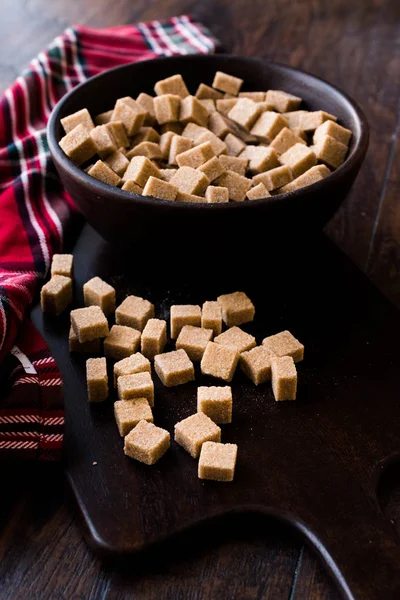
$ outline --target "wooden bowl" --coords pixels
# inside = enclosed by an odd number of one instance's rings
[[[208,251],[238,254],[249,246],[261,248],[269,243],[278,250],[287,239],[297,237],[322,228],[331,218],[347,195],[359,171],[367,151],[369,135],[367,120],[357,104],[337,88],[318,78],[296,69],[259,59],[220,55],[178,56],[134,63],[115,68],[93,77],[66,94],[53,110],[48,125],[48,141],[53,160],[65,187],[88,222],[107,240],[129,247],[140,247],[153,250],[186,248],[195,255],[204,256]],[[92,116],[112,108],[117,98],[129,95],[135,97],[141,92],[153,93],[154,82],[176,73],[181,73],[191,93],[195,92],[200,81],[211,85],[216,70],[224,71],[244,79],[243,91],[282,89],[303,98],[305,108],[312,110],[324,110],[337,116],[338,122],[353,131],[348,157],[344,164],[325,179],[300,190],[260,200],[209,205],[205,203],[193,204],[168,201],[135,195],[107,185],[89,176],[66,156],[57,143],[64,134],[59,119],[86,106]]]

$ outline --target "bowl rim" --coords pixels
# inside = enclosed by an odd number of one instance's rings
[[[351,172],[356,165],[365,156],[369,142],[369,127],[367,119],[361,107],[351,97],[334,85],[322,78],[306,71],[281,63],[259,57],[248,57],[229,54],[194,54],[189,55],[162,57],[132,62],[117,66],[90,77],[73,88],[60,99],[51,112],[46,128],[48,144],[51,155],[56,164],[61,163],[66,170],[85,188],[97,194],[108,194],[114,202],[125,204],[129,199],[134,200],[136,204],[149,206],[167,206],[174,210],[239,210],[248,206],[248,201],[240,202],[210,203],[204,202],[172,202],[168,200],[147,196],[142,196],[102,182],[92,177],[74,163],[62,150],[56,138],[56,128],[63,105],[81,88],[94,80],[100,79],[115,71],[129,69],[134,65],[150,60],[162,67],[163,63],[172,61],[186,62],[194,59],[207,61],[217,57],[224,60],[241,61],[275,67],[286,72],[299,73],[322,84],[331,93],[337,94],[348,106],[357,122],[360,133],[360,138],[342,165],[341,165],[327,177],[303,188],[251,201],[251,206],[256,206],[268,204],[275,204],[298,198],[310,190],[316,193],[323,191],[328,183],[338,181]]]

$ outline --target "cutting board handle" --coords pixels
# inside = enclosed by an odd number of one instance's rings
[[[297,524],[328,567],[345,598],[349,600],[400,600],[400,542],[391,523],[383,515],[375,498],[367,496],[364,491],[364,495],[348,504],[340,503],[340,510],[332,512],[330,520],[321,521],[308,515],[307,520]]]

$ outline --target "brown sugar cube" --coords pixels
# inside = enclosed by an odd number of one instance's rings
[[[132,98],[126,97],[128,98],[122,98],[117,100],[114,108],[111,121],[115,121],[122,122],[125,127],[127,134],[131,136],[137,133],[143,125],[144,120],[146,116],[146,113],[142,111]]]
[[[317,159],[325,163],[330,167],[337,168],[344,162],[348,149],[347,145],[343,144],[333,137],[326,135],[318,139],[318,141],[314,147],[314,151],[316,155]]]
[[[143,330],[141,340],[141,353],[148,359],[152,361],[157,354],[162,354],[163,351],[167,342],[166,321],[152,318],[148,320]]]
[[[200,100],[211,99],[215,100],[220,99],[224,96],[223,95],[222,93],[203,83],[200,83],[197,89],[195,96]]]
[[[151,160],[153,159],[157,160],[161,160],[163,157],[161,149],[159,145],[154,142],[144,141],[133,147],[127,154],[127,158],[130,159],[135,156],[145,156]]]
[[[71,324],[75,334],[77,335],[80,343],[91,341],[97,338],[103,338],[107,336],[109,332],[107,320],[102,310],[97,306],[91,306],[89,307],[76,309],[71,312]]]
[[[245,352],[240,355],[240,368],[250,379],[255,385],[258,385],[264,383],[271,378],[271,354],[264,346],[259,346]]]
[[[105,162],[99,160],[88,170],[88,174],[102,182],[115,187],[120,183],[121,179]]]
[[[196,195],[178,191],[176,200],[181,202],[192,203],[202,203],[206,202],[205,197]]]
[[[298,110],[296,111],[292,111],[283,113],[283,115],[286,119],[288,123],[289,128],[293,129],[294,128],[301,128],[301,122],[302,116],[308,113],[308,111],[302,110]]]
[[[114,364],[114,387],[116,387],[118,378],[121,376],[136,374],[142,372],[147,372],[151,373],[151,368],[150,361],[144,356],[139,352],[137,352],[126,358],[122,359]]]
[[[167,182],[155,177],[151,176],[148,180],[143,190],[143,196],[149,196],[162,199],[173,201],[176,199],[177,194],[177,190],[174,186]]]
[[[236,202],[240,202],[245,200],[246,194],[251,187],[251,181],[245,177],[238,174],[232,171],[228,170],[219,177],[214,181],[218,186],[227,187],[229,195],[229,199]]]
[[[174,169],[168,168],[170,169],[160,169],[160,173],[164,181],[170,182],[175,172],[175,169]]]
[[[288,126],[288,122],[282,115],[272,111],[268,111],[261,114],[251,129],[251,134],[256,136],[266,142],[269,143],[277,136],[282,129]]]
[[[271,362],[271,371],[272,387],[274,395],[276,401],[295,400],[297,391],[297,373],[295,364],[291,356],[284,356],[280,357],[272,357]]]
[[[316,129],[314,133],[313,140],[314,144],[316,144],[327,135],[334,138],[339,142],[347,146],[348,146],[350,140],[352,135],[352,131],[343,127],[331,120],[327,120]]]
[[[230,348],[234,350],[240,354],[256,346],[256,342],[255,337],[245,332],[238,327],[237,326],[233,326],[214,338],[214,342]]]
[[[182,136],[187,138],[192,141],[191,142],[195,143],[200,136],[208,131],[208,129],[204,127],[196,125],[195,123],[188,123],[185,127],[182,132]]]
[[[217,178],[224,172],[226,171],[225,167],[223,166],[218,157],[214,156],[208,160],[203,164],[198,167],[198,170],[206,175],[210,182],[214,181]],[[207,201],[209,201],[207,197],[207,191],[210,186],[206,189],[206,195]],[[200,146],[196,147],[200,149]],[[225,201],[224,199],[220,201]]]
[[[94,120],[96,125],[104,125],[110,122],[112,116],[113,110],[109,110],[102,113],[96,116]]]
[[[122,152],[118,150],[114,150],[111,154],[109,154],[105,160],[105,162],[119,177],[123,176],[129,164],[129,160]]]
[[[120,400],[124,400],[142,397],[146,398],[152,408],[154,405],[154,385],[149,371],[144,371],[128,375],[122,375],[118,377],[117,382],[118,396]]]
[[[272,169],[260,174],[255,175],[253,178],[253,185],[257,185],[260,183],[262,183],[268,191],[274,190],[283,186],[289,183],[293,180],[293,175],[291,170],[288,166],[284,165]]]
[[[185,126],[182,123],[178,122],[169,122],[162,125],[160,125],[159,130],[161,135],[167,132],[171,132],[176,134],[177,135],[181,135]]]
[[[306,143],[303,139],[299,137],[289,128],[285,127],[279,133],[273,140],[270,144],[270,147],[274,149],[278,154],[282,154],[291,147],[297,143],[301,143],[306,145]]]
[[[197,388],[197,409],[198,413],[204,413],[213,421],[217,424],[226,424],[232,422],[232,392],[230,386],[222,386],[218,387],[214,386],[202,386]]]
[[[154,305],[148,300],[132,295],[126,298],[119,306],[116,310],[116,324],[123,325],[134,328],[142,332],[146,324],[149,319],[154,317]]]
[[[254,174],[260,173],[279,166],[279,162],[277,153],[272,147],[256,146],[248,145],[246,149],[240,154],[240,158],[248,158],[249,160],[248,169]]]
[[[213,133],[219,138],[224,139],[227,134],[231,132],[231,129],[224,118],[219,113],[215,111],[209,116],[208,125],[209,130]]]
[[[151,408],[147,399],[145,398],[135,398],[137,399],[125,400],[119,400],[114,403],[114,414],[118,429],[121,436],[124,437],[141,421],[145,421],[153,423],[153,417]]]
[[[181,153],[176,155],[176,162],[180,167],[185,166],[191,167],[195,169],[199,167],[211,159],[215,156],[210,142],[206,142],[194,147]],[[190,141],[186,138],[180,138],[186,141]]]
[[[227,148],[228,156],[236,157],[245,149],[246,145],[242,140],[230,132],[229,132],[224,139],[225,144]]]
[[[206,190],[205,194],[205,198],[208,203],[220,203],[229,202],[229,193],[228,188],[219,186],[210,186]]]
[[[245,176],[246,170],[250,159],[240,157],[220,155],[219,159],[221,163],[225,168],[227,170],[232,171],[240,175]],[[245,143],[243,147],[246,147]]]
[[[176,171],[170,182],[173,185],[181,192],[196,195],[203,195],[210,182],[204,174],[188,166],[183,166]]]
[[[193,362],[200,361],[204,353],[207,343],[212,340],[213,332],[211,329],[206,329],[189,325],[184,325],[181,330],[176,341],[176,349],[183,349]]]
[[[55,275],[42,287],[40,296],[41,302],[41,307],[43,312],[58,316],[71,304],[73,292],[72,289],[72,282],[71,278],[60,275]]]
[[[155,84],[154,89],[155,93],[159,96],[170,94],[176,95],[183,99],[188,96],[189,96],[189,92],[181,74],[177,74],[159,81]]]
[[[253,100],[246,98],[240,98],[236,103],[229,112],[227,117],[237,123],[246,129],[250,129],[254,124],[257,120],[260,114],[260,108]]]
[[[164,160],[168,160],[169,156],[170,148],[172,139],[176,134],[170,131],[168,131],[160,136],[159,145]]]
[[[253,91],[251,92],[241,92],[238,94],[239,98],[247,98],[251,99],[255,102],[263,102],[265,99],[265,92],[259,91]]]
[[[321,110],[317,111],[307,111],[301,116],[299,126],[303,131],[307,132],[311,132],[317,129],[323,123],[328,120],[336,121],[337,120],[335,116]]]
[[[199,101],[206,110],[209,116],[217,111],[216,110],[215,100],[211,99],[205,99],[203,100],[199,100]]]
[[[246,195],[248,200],[253,200],[262,199],[267,197],[271,195],[264,185],[264,184],[260,182],[249,190]]]
[[[192,122],[200,126],[207,126],[208,120],[208,112],[198,99],[193,96],[188,96],[181,100],[180,106],[179,121],[185,124]]]
[[[124,440],[124,453],[131,458],[148,465],[154,465],[166,452],[170,446],[170,436],[169,432],[161,428],[157,427],[152,423],[142,420],[138,424],[135,428],[131,430]]]
[[[180,445],[194,458],[199,458],[202,445],[206,442],[211,441],[219,442],[221,438],[221,430],[219,426],[210,419],[207,415],[202,412],[198,412],[177,423],[174,429],[174,440]]]
[[[160,173],[158,168],[146,157],[141,156],[137,156],[132,158],[124,174],[124,181],[131,180],[135,183],[143,188],[150,176],[156,177],[160,178]]]
[[[239,353],[229,347],[219,344],[213,342],[209,342],[206,347],[200,366],[203,374],[219,378],[227,382],[231,381],[235,372],[239,359]]]
[[[173,164],[177,165],[178,164],[177,160],[177,156],[184,153],[192,148],[192,142],[187,138],[182,136],[174,135],[175,136],[171,139],[170,146],[168,162],[173,165]]]
[[[51,267],[51,276],[57,275],[61,275],[65,277],[68,277],[72,278],[73,274],[73,255],[69,254],[54,254],[52,258]]]
[[[217,71],[213,80],[212,87],[220,91],[225,92],[237,96],[243,83],[243,80],[221,71]]]
[[[126,180],[124,184],[121,189],[125,191],[137,194],[142,195],[143,191],[143,188],[135,183],[133,180]]]
[[[217,157],[222,154],[226,154],[227,151],[226,144],[213,133],[210,130],[201,134],[194,143],[196,145],[200,145],[207,142],[211,145],[213,152]]]
[[[296,178],[312,167],[316,165],[317,158],[314,152],[309,148],[303,144],[297,143],[279,157],[281,164],[288,166],[292,171]]]
[[[66,134],[67,134],[79,125],[82,125],[88,132],[94,128],[94,124],[88,110],[85,108],[65,117],[60,120]]]
[[[216,101],[216,105],[217,111],[223,115],[227,116],[231,110],[236,104],[238,101],[237,97],[232,99],[217,99]]]
[[[126,129],[124,123],[121,121],[112,121],[108,123],[107,122],[106,126],[109,132],[114,140],[114,143],[117,148],[128,148],[130,144]]]
[[[151,125],[155,122],[154,99],[153,97],[146,93],[140,93],[136,99],[137,104],[142,111],[146,113],[145,122]]]
[[[222,313],[220,304],[216,301],[205,301],[202,307],[201,327],[207,329],[211,329],[216,337],[221,333],[222,329]]]
[[[201,450],[198,466],[198,475],[199,479],[210,480],[222,482],[231,482],[234,478],[237,455],[237,444],[226,444],[211,442],[212,441],[203,443]]]
[[[222,295],[217,298],[219,304],[220,304],[222,312],[222,319],[228,327],[239,325],[252,321],[254,319],[255,311],[254,305],[244,292],[236,292],[228,294]]]
[[[80,343],[78,338],[71,326],[69,333],[69,352],[89,353],[93,353],[95,354],[100,353],[101,349],[101,340],[98,338],[94,340],[88,342]]]
[[[143,126],[136,135],[132,138],[132,146],[136,146],[143,142],[152,142],[158,144],[160,140],[160,135],[153,127],[147,126]]]
[[[296,363],[304,359],[304,347],[289,331],[285,330],[275,335],[269,336],[264,339],[262,343],[265,348],[272,354],[279,357],[286,356],[291,356]]]
[[[197,305],[172,305],[170,309],[170,322],[171,338],[176,340],[183,326],[190,325],[197,327],[201,327],[201,308]]]
[[[102,358],[91,358],[86,361],[86,366],[87,388],[89,402],[101,402],[107,399],[108,395],[108,381],[106,360],[103,356]]]
[[[80,124],[66,134],[59,142],[59,144],[62,149],[69,158],[78,165],[80,165],[91,158],[97,152],[97,148],[88,130],[84,125]]]
[[[279,193],[285,193],[299,189],[305,187],[323,179],[331,173],[329,169],[324,165],[318,165],[313,167],[297,178],[283,187],[279,188]]]
[[[280,90],[268,90],[266,94],[265,99],[274,109],[281,113],[297,110],[303,100],[301,98],[285,92]]]
[[[101,158],[105,158],[112,152],[116,150],[114,140],[106,126],[107,125],[100,125],[91,130],[90,134],[95,143],[97,149],[97,153]]]
[[[293,133],[306,142],[308,141],[307,134],[301,129],[297,127],[294,127],[290,128]]]
[[[99,306],[105,315],[108,316],[115,311],[115,299],[116,295],[113,287],[98,277],[94,277],[83,285],[84,302],[86,306]]]
[[[139,350],[140,344],[141,333],[133,328],[119,325],[113,325],[109,334],[104,341],[104,352],[106,357],[117,360],[120,360],[128,357]]]
[[[164,386],[171,387],[186,383],[195,379],[194,366],[184,349],[179,349],[174,351],[162,354],[159,354],[154,357],[154,368],[157,374]]]
[[[161,125],[179,120],[180,107],[180,103],[181,99],[178,95],[168,94],[155,97],[154,100],[154,108],[157,121]]]

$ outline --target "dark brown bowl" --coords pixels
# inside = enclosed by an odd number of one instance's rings
[[[52,112],[48,126],[48,142],[54,162],[65,187],[89,223],[106,239],[132,248],[140,244],[145,249],[180,248],[184,245],[188,252],[205,252],[210,247],[237,256],[248,244],[263,246],[269,241],[279,249],[290,236],[303,236],[324,226],[334,214],[347,195],[360,169],[368,147],[369,129],[365,116],[356,103],[332,85],[305,72],[265,60],[222,55],[202,55],[163,58],[120,66],[90,79],[64,96]],[[168,201],[135,195],[104,184],[89,176],[65,155],[58,144],[63,134],[60,118],[85,107],[94,115],[112,108],[117,98],[129,95],[135,97],[141,92],[153,93],[155,81],[180,72],[193,94],[201,81],[211,85],[216,70],[226,71],[245,80],[243,90],[282,89],[304,98],[304,107],[311,110],[324,110],[337,116],[340,124],[352,130],[353,134],[348,156],[344,164],[327,178],[303,189],[261,200],[221,204],[191,204]],[[228,256],[221,258],[221,267]]]

